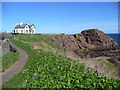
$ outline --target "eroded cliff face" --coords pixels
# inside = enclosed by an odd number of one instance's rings
[[[108,36],[103,32],[97,29],[87,29],[89,30],[85,30],[78,34],[72,35],[74,36],[66,35],[57,35],[52,37],[54,41],[61,45],[63,47],[67,49],[67,51],[74,52],[76,54],[80,55],[80,56],[82,55],[86,57],[85,55],[89,55],[89,57],[95,56],[98,57],[96,56],[101,56],[106,54],[107,56],[107,52],[111,50],[115,50],[119,49],[118,45],[116,43],[113,39]],[[98,51],[100,52],[97,52]]]

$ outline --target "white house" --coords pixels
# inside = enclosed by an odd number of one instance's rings
[[[13,31],[13,33],[28,34],[34,34],[35,33],[35,29],[36,29],[34,25],[34,24],[29,25],[28,23],[25,24],[21,22],[20,24],[17,23]]]

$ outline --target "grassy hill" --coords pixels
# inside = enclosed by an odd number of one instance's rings
[[[119,81],[115,79],[102,76],[99,76],[98,73],[91,69],[86,67],[83,63],[82,65],[79,60],[74,60],[66,57],[59,54],[59,52],[66,52],[64,51],[66,50],[56,43],[53,42],[49,35],[16,35],[14,39],[12,38],[11,37],[11,42],[25,51],[29,56],[27,63],[24,68],[20,73],[15,76],[9,81],[3,85],[3,88],[79,88],[120,88],[120,81]],[[43,47],[45,46],[35,49],[33,44],[32,46],[29,42],[33,43],[38,42],[38,46],[40,42],[47,44],[46,45],[46,47]],[[47,51],[43,49],[45,48],[53,48],[57,51],[55,53],[51,52],[51,50]],[[48,46],[50,47],[47,47]]]
[[[50,47],[52,49],[53,48],[57,50],[57,52],[61,52],[66,50],[64,49],[58,44],[53,42],[53,41],[50,37],[52,36],[50,35],[31,35],[25,34],[27,35],[22,34],[24,35],[17,35],[16,39],[22,41],[27,42],[25,43],[29,42],[27,43],[33,42],[31,43],[35,42],[40,46],[41,46],[42,49],[46,49],[45,48],[50,50]],[[33,44],[33,46],[34,46],[34,45]]]

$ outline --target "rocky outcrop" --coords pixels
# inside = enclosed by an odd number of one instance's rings
[[[108,36],[103,32],[97,29],[91,29],[83,31],[81,33],[84,37],[85,38],[85,42],[91,46],[89,48],[93,49],[91,48],[104,49],[110,49],[108,50],[113,49],[111,50],[116,49],[118,49],[118,46],[114,40]]]
[[[74,36],[64,35],[57,35],[59,36],[55,36],[54,35],[53,40],[59,44],[63,47],[70,51],[75,51],[79,49],[80,49],[79,45],[77,41],[77,38],[76,40]]]
[[[9,39],[3,39],[5,40],[0,40],[0,51],[1,51],[0,55],[4,55],[10,52],[11,49]]]
[[[52,37],[54,41],[61,45],[63,47],[67,49],[67,51],[73,52],[78,55],[82,57],[84,57],[82,56],[86,57],[86,55],[90,57],[94,57],[95,55],[95,57],[105,55],[107,55],[107,51],[114,50],[115,50],[119,49],[118,45],[116,43],[113,39],[108,36],[103,32],[97,29],[87,29],[89,30],[85,30],[78,34],[72,35],[74,36],[66,35],[56,35]]]
[[[0,34],[0,55],[5,55],[11,51],[16,52],[17,50],[11,46],[10,41],[10,40],[5,37],[9,37],[14,36],[10,33],[3,32],[1,33]]]
[[[2,39],[4,40],[0,40],[0,55],[5,55],[11,51],[16,52],[17,50],[11,46],[9,39]]]

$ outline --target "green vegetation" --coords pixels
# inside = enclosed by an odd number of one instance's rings
[[[0,71],[4,72],[5,70],[12,66],[12,64],[14,64],[18,59],[19,61],[19,53],[17,52],[11,52],[1,57],[1,59],[0,59],[2,63],[2,67],[1,65],[2,69]]]
[[[14,40],[12,39],[11,41],[22,49],[26,51],[29,56],[28,61],[23,70],[22,72],[17,75],[4,85],[3,84],[3,88],[79,88],[77,87],[82,88],[120,88],[120,81],[118,81],[112,78],[103,77],[98,76],[98,74],[96,73],[92,73],[91,74],[92,70],[88,68],[86,73],[84,70],[86,69],[85,65],[81,64],[80,64],[78,60],[73,60],[71,59],[58,54],[59,53],[53,53],[38,49],[33,49],[33,47],[27,44],[26,44],[19,40]],[[21,35],[22,39],[24,38]],[[19,39],[21,39],[20,37],[19,35]],[[26,36],[28,35],[23,35]],[[24,40],[26,40],[25,38]]]
[[[53,48],[55,48],[58,52],[62,52],[63,51],[64,52],[66,50],[64,49],[58,44],[54,42],[53,41],[50,36],[51,35],[32,35],[34,34],[30,35],[26,34],[27,35],[24,34],[22,35],[16,35],[17,37],[17,39],[27,42],[43,42],[47,44]]]

